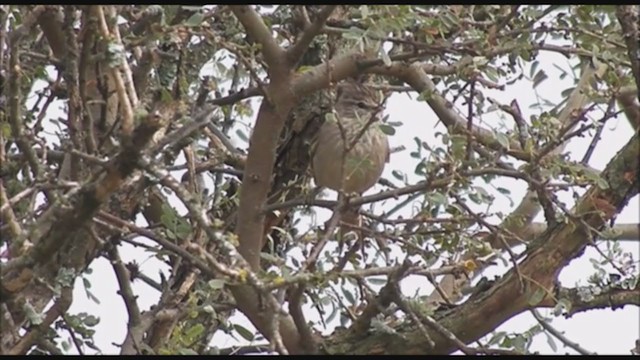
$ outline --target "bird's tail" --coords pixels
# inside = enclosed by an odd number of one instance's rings
[[[359,207],[355,208],[350,208],[345,210],[341,215],[341,219],[339,229],[339,251],[341,254],[345,241],[353,241],[354,239],[360,243],[360,247],[364,252],[364,241],[366,233],[364,232],[362,217],[359,213]],[[377,244],[379,249],[388,261],[387,252],[389,249],[387,245],[386,239],[375,234],[369,234]]]
[[[357,236],[358,240],[363,240],[363,235],[361,230],[362,224],[362,219],[359,213],[359,208],[347,208],[341,215],[340,221],[339,234],[341,242],[345,240],[347,235],[349,232],[353,233]]]

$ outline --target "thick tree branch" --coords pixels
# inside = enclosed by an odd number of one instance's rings
[[[619,94],[617,100],[625,115],[632,128],[637,131],[640,129],[640,103],[637,97],[639,92],[637,88],[629,86],[621,89]]]
[[[564,316],[569,318],[578,313],[599,309],[609,309],[614,310],[622,308],[627,305],[631,305],[640,306],[640,283],[637,283],[635,288],[623,288],[619,285],[607,285],[605,289],[597,287],[559,288],[555,294],[555,298],[559,300],[567,301],[570,307],[565,310]],[[556,302],[550,299],[547,299],[538,306],[551,307],[556,307]]]
[[[551,306],[559,296],[553,294],[557,275],[571,260],[583,252],[590,242],[584,231],[592,232],[600,229],[620,211],[638,191],[640,184],[638,173],[640,166],[637,161],[637,155],[640,150],[640,139],[637,133],[612,160],[601,174],[610,186],[604,190],[596,186],[591,187],[579,200],[572,210],[575,219],[548,230],[545,235],[530,246],[526,256],[519,265],[519,275],[513,268],[489,289],[471,296],[465,303],[453,309],[445,311],[436,317],[440,325],[452,332],[459,339],[467,344],[478,339],[491,331],[509,319],[533,306]],[[385,334],[370,334],[366,340],[351,338],[348,334],[338,333],[333,337],[326,339],[325,344],[329,349],[337,342],[341,344],[341,351],[351,353],[361,353],[374,344],[385,352],[391,354],[432,353],[444,354],[453,351],[457,348],[435,331],[429,334],[437,346],[432,349],[428,347],[422,335],[418,334],[415,328],[406,322],[394,329],[403,336],[390,337]],[[638,298],[638,289],[623,292],[626,303]],[[610,296],[604,295],[602,306],[611,307]],[[591,228],[586,230],[585,225]]]
[[[133,109],[137,104],[137,96],[133,87],[132,79],[127,88],[118,67],[110,67],[110,74],[115,84],[119,100],[122,107],[122,135],[127,138],[131,136],[134,128]],[[108,27],[102,5],[93,5],[91,11],[91,12],[98,20],[101,34],[105,39],[109,39],[112,37]],[[116,54],[124,64],[127,60],[124,54]],[[130,94],[127,93],[127,89],[130,89]],[[127,64],[126,68],[130,71]]]
[[[246,30],[248,35],[257,42],[262,45],[262,53],[270,71],[277,68],[282,68],[285,64],[284,60],[285,52],[276,42],[272,35],[271,31],[264,23],[261,16],[249,5],[232,5],[230,8]]]
[[[325,22],[337,6],[338,5],[326,5],[320,11],[313,23],[310,24],[304,31],[296,43],[286,51],[286,56],[290,65],[294,67],[302,57],[310,44],[318,33],[322,30]]]
[[[604,240],[631,241],[640,241],[640,224],[626,223],[622,224],[615,224],[605,235],[609,236],[597,236],[595,237]],[[529,238],[535,238],[544,233],[547,229],[547,224],[543,223],[532,223],[529,228],[530,234]]]
[[[38,17],[38,23],[54,55],[58,59],[65,59],[67,49],[65,36],[62,27],[63,14],[60,6],[52,6],[44,6],[45,11],[40,13]]]
[[[637,6],[629,5],[618,5],[616,8],[616,15],[623,31],[623,35],[627,50],[628,55],[631,65],[631,70],[635,80],[638,100],[640,101],[640,33],[638,25],[640,18]]]

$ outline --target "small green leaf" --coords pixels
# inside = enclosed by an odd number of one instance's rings
[[[379,127],[381,131],[385,134],[389,136],[391,136],[395,134],[395,130],[393,127],[386,124],[380,124]]]
[[[337,120],[335,114],[329,112],[325,114],[325,121],[330,122],[336,122],[337,124]]]
[[[83,285],[86,289],[92,288],[91,287],[91,283],[88,279],[83,277],[82,279]]]
[[[609,189],[609,183],[603,178],[599,176],[598,176],[596,180],[596,183],[599,188],[603,190],[605,190]]]
[[[367,5],[361,5],[359,9],[362,17],[362,19],[366,19],[369,15],[369,9]]]
[[[96,326],[100,321],[100,319],[99,318],[92,315],[87,315],[84,319],[83,321],[86,326],[91,327]]]
[[[444,205],[448,203],[448,201],[447,197],[443,194],[436,192],[428,195],[428,200],[430,204],[435,206],[440,205]]]
[[[543,289],[537,288],[531,295],[528,299],[528,304],[531,306],[535,306],[539,304],[545,297],[546,293]]]
[[[23,304],[22,309],[27,320],[33,325],[38,325],[42,323],[44,319],[45,315],[42,313],[36,312],[35,310],[29,302],[27,302]]]
[[[248,341],[253,341],[254,337],[255,337],[253,333],[244,327],[240,325],[234,323],[233,327],[236,332],[243,338]]]
[[[380,51],[381,58],[385,66],[391,66],[391,60],[387,52],[386,52],[381,46]]]
[[[192,339],[196,339],[199,335],[203,333],[205,329],[203,325],[198,323],[193,326],[186,331],[185,334],[188,338]]]
[[[216,290],[221,289],[223,288],[225,283],[224,280],[220,279],[213,279],[209,281],[208,280],[207,286],[212,290]]]
[[[205,15],[200,12],[198,12],[194,14],[183,24],[185,25],[183,26],[190,27],[200,26],[203,20],[204,20],[204,16]]]
[[[334,320],[338,313],[337,308],[335,306],[331,308],[333,309],[329,315],[326,320],[327,323],[331,323]]]
[[[545,80],[549,77],[548,76],[544,71],[545,70],[541,70],[537,72],[533,79],[533,88],[535,88]]]
[[[2,122],[4,123],[0,123],[0,131],[5,138],[10,138],[11,136],[11,129],[10,124]]]
[[[348,302],[350,303],[348,304],[355,304],[356,302],[354,295],[348,290],[346,289],[342,289],[343,294]]]
[[[502,133],[498,132],[497,134],[496,132],[496,139],[501,146],[508,150],[510,149],[510,140],[508,136]]]
[[[180,7],[184,10],[191,11],[201,11],[202,7],[203,6],[194,6],[184,5]]]
[[[187,348],[181,348],[177,351],[179,355],[199,355],[197,352],[191,349]]]
[[[500,332],[496,332],[488,342],[487,345],[493,345],[499,343],[506,336],[506,332],[502,331],[498,331]]]
[[[570,301],[566,298],[561,298],[555,306],[553,312],[555,316],[558,316],[564,314],[562,313],[567,313],[571,311],[572,305]]]
[[[386,284],[387,281],[385,279],[377,278],[368,278],[367,281],[372,284],[375,285],[382,285]]]
[[[547,344],[549,345],[553,352],[557,352],[557,345],[556,345],[554,340],[553,339],[550,335],[545,333],[545,334],[547,338]]]
[[[529,77],[534,77],[533,73],[534,74],[535,74],[537,69],[539,65],[539,61],[535,60],[536,61],[533,61],[531,66],[530,71]]]
[[[236,134],[242,141],[247,142],[249,140],[247,136],[242,130],[238,129],[236,130]]]

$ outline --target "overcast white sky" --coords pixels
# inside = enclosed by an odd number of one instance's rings
[[[618,311],[597,310],[577,315],[570,319],[557,318],[551,323],[571,339],[589,350],[602,354],[628,354],[636,339],[640,338],[639,320],[640,312],[637,307],[628,306]],[[126,331],[127,313],[121,297],[117,295],[118,287],[112,268],[104,258],[95,261],[92,266],[93,272],[89,277],[93,285],[91,290],[101,301],[100,305],[94,303],[86,297],[82,283],[79,278],[74,294],[74,301],[70,313],[86,312],[100,316],[100,323],[97,327],[96,342],[106,355],[116,353],[120,350],[111,343],[122,343]],[[416,135],[434,147],[441,143],[435,136],[436,131],[447,132],[442,125],[436,126],[436,117],[427,105],[416,101],[417,94],[412,94],[413,101],[405,94],[396,94],[389,99],[386,109],[390,121],[404,123],[390,139],[391,147],[404,145],[408,150],[393,154],[384,176],[398,183],[391,175],[391,170],[402,170],[411,183],[419,180],[412,172],[416,162],[408,156],[415,143],[413,139]],[[626,119],[621,117],[607,122],[600,141],[590,162],[591,167],[602,170],[611,158],[629,140],[633,133]],[[555,63],[570,72],[569,67],[564,57],[553,54],[542,54],[539,59],[549,78],[537,88],[538,95],[555,102],[561,98],[560,93],[572,85],[569,77],[563,81],[559,80],[560,71],[551,64]],[[536,102],[536,93],[528,82],[523,80],[502,91],[481,89],[488,95],[506,105],[516,98],[527,120],[530,115],[539,113],[538,109],[530,109],[530,105]],[[597,256],[593,249],[589,249],[582,258],[574,261],[562,272],[560,279],[563,285],[569,287],[586,284],[586,278],[594,271],[588,259]],[[151,254],[124,244],[121,254],[125,262],[134,260],[141,264],[142,272],[159,281],[159,270],[169,276],[167,267],[159,263]],[[525,182],[505,179],[494,184],[512,190],[513,205],[506,197],[486,186],[486,190],[495,195],[496,199],[489,211],[501,210],[506,214],[518,204],[526,190]],[[135,282],[134,287],[141,309],[146,310],[158,300],[159,293],[141,282]],[[528,312],[512,319],[497,329],[503,331],[524,331],[537,322]],[[404,280],[402,286],[405,294],[414,294],[417,289],[421,295],[429,293],[432,289],[423,279],[410,277]],[[590,141],[589,137],[573,140],[566,150],[575,161],[581,159]],[[640,211],[637,196],[618,217],[618,222],[637,222]],[[531,349],[543,353],[553,353],[544,334],[536,338]],[[224,334],[217,334],[213,341],[216,346],[222,348],[238,344],[236,340]],[[623,242],[622,248],[633,253],[633,259],[637,262],[640,257],[639,242]],[[484,123],[494,125],[501,121],[501,117],[495,112],[482,118]],[[504,267],[496,266],[485,272],[485,276],[491,278],[504,272]],[[241,314],[232,320],[248,328],[254,329]],[[325,222],[329,211],[319,210],[317,222]],[[570,205],[574,204],[570,194],[564,193],[559,197]],[[570,349],[563,349],[561,343],[556,340],[559,353],[575,353]],[[63,116],[63,103],[59,102],[59,112],[52,117]],[[234,138],[237,146],[246,146],[240,139]],[[174,201],[175,206],[184,214],[184,207]],[[316,319],[315,311],[309,311],[310,320]],[[48,132],[56,129],[49,124]],[[541,214],[535,221],[543,221]],[[550,313],[542,309],[543,316]]]

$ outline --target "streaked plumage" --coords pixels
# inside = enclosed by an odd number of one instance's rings
[[[339,85],[333,118],[327,119],[318,132],[312,162],[314,177],[317,185],[324,186],[337,191],[341,190],[346,194],[355,193],[360,194],[375,185],[382,173],[389,156],[389,147],[387,137],[379,127],[379,116],[382,100],[378,92],[368,86],[350,80]]]

